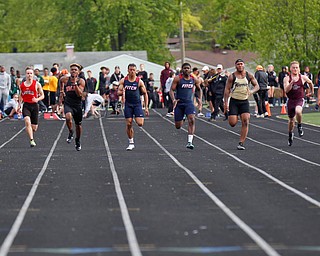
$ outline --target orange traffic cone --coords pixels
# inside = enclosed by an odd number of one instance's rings
[[[270,106],[268,102],[266,102],[266,109],[268,113],[268,117],[271,117],[272,113],[271,115],[271,111]]]
[[[281,113],[282,114],[287,114],[286,109],[286,108],[285,104],[282,104]]]

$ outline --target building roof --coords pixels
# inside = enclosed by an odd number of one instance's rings
[[[197,50],[193,51],[185,51],[185,61],[193,62],[199,69],[206,65],[211,68],[215,68],[217,64],[222,64],[225,69],[234,69],[234,63],[236,59],[241,58],[247,63],[253,62],[257,59],[257,55],[255,53],[242,51],[226,50],[220,50],[216,52],[212,51],[203,51]],[[180,50],[171,51],[172,56],[174,57],[178,66],[181,66],[181,54]]]
[[[30,66],[31,65],[39,68],[40,70],[45,67],[51,68],[53,63],[59,63],[60,69],[67,68],[68,70],[70,63],[76,62],[80,64],[84,67],[89,66],[114,57],[124,54],[138,58],[147,61],[147,51],[102,51],[100,52],[74,52],[71,56],[65,52],[56,52],[34,53],[0,53],[0,65],[4,65],[8,73],[11,66],[18,70],[23,74],[26,66]]]
[[[87,66],[84,69],[85,74],[87,70],[91,70],[94,77],[98,78],[99,76],[100,68],[104,66],[104,67],[108,67],[110,70],[110,75],[114,72],[115,68],[115,66],[119,66],[120,68],[121,73],[125,76],[127,75],[128,65],[129,63],[133,63],[137,65],[137,69],[138,71],[140,67],[140,64],[144,64],[145,71],[149,74],[152,73],[154,74],[155,84],[158,87],[160,83],[159,81],[160,77],[160,74],[164,67],[155,63],[129,55],[125,54],[121,54],[112,58],[106,59],[100,62]]]

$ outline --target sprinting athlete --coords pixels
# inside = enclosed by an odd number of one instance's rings
[[[135,148],[134,141],[134,132],[132,124],[133,120],[133,117],[135,117],[135,121],[138,126],[143,126],[144,122],[144,115],[142,107],[141,98],[142,94],[144,98],[145,112],[146,117],[149,115],[148,104],[148,96],[146,88],[143,82],[136,74],[136,64],[128,64],[128,75],[120,80],[119,84],[118,95],[120,96],[124,96],[125,100],[124,113],[126,121],[126,130],[129,141],[129,144],[126,150],[131,151]]]
[[[19,105],[18,109],[20,109],[21,104],[23,100],[23,107],[22,112],[25,121],[26,131],[30,139],[30,146],[35,148],[36,144],[34,138],[33,133],[37,131],[38,127],[38,117],[39,109],[38,102],[44,99],[44,95],[41,84],[34,79],[34,70],[28,66],[25,70],[26,72],[26,80],[20,84],[20,90]]]
[[[236,71],[229,76],[227,82],[224,94],[224,110],[227,115],[228,112],[228,120],[231,127],[234,127],[237,123],[239,114],[242,124],[240,135],[240,139],[239,143],[237,147],[238,150],[245,150],[244,143],[246,139],[248,133],[250,116],[249,103],[248,98],[250,94],[256,93],[259,89],[259,85],[257,81],[252,74],[245,70],[245,62],[241,59],[237,59],[235,62]],[[251,83],[253,88],[251,91],[249,85]],[[228,101],[230,96],[230,102]]]
[[[61,104],[64,97],[64,111],[66,118],[66,123],[69,130],[68,138],[66,139],[67,143],[71,143],[74,133],[72,120],[73,118],[76,126],[76,130],[75,147],[77,151],[81,151],[81,146],[80,139],[82,131],[82,105],[81,107],[82,101],[82,94],[85,87],[85,80],[79,77],[81,65],[73,62],[70,66],[70,71],[71,77],[63,76],[60,80],[61,82],[60,101]]]
[[[182,127],[185,115],[187,116],[188,122],[188,142],[186,147],[190,149],[194,149],[193,140],[195,129],[195,113],[196,115],[195,107],[193,101],[194,92],[196,87],[199,91],[199,108],[201,108],[202,100],[202,90],[200,86],[200,80],[197,78],[191,75],[191,65],[188,63],[184,63],[182,66],[182,73],[174,78],[171,88],[170,92],[170,96],[173,102],[174,110],[175,128],[179,129]]]
[[[292,146],[294,134],[293,132],[295,124],[295,117],[296,117],[298,125],[297,124],[298,133],[301,138],[304,134],[302,127],[302,113],[304,102],[305,91],[304,84],[307,83],[311,92],[307,96],[313,95],[314,91],[314,87],[312,81],[305,75],[301,75],[300,72],[299,61],[294,61],[290,63],[290,68],[291,74],[285,77],[283,82],[284,84],[284,90],[287,95],[288,99],[287,104],[287,111],[289,119],[288,124],[288,133],[289,131],[288,146]]]

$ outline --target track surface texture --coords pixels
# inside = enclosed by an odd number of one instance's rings
[[[73,144],[65,143],[68,132],[64,121],[39,120],[39,128],[35,135],[36,147],[30,148],[22,120],[0,120],[0,256],[66,255],[147,256],[223,255],[227,256],[294,255],[312,256],[320,255],[320,128],[304,125],[304,136],[300,139],[296,130],[292,147],[287,146],[287,122],[273,116],[265,119],[251,117],[248,138],[245,144],[246,150],[240,151],[236,148],[239,139],[240,123],[232,129],[222,118],[212,122],[205,118],[196,118],[196,133],[194,139],[195,150],[186,149],[187,124],[180,130],[175,129],[172,118],[165,117],[165,109],[152,109],[142,129],[134,125],[135,147],[134,151],[126,151],[128,140],[126,135],[124,117],[108,115],[99,119],[85,119],[83,123],[82,150],[77,152]]]

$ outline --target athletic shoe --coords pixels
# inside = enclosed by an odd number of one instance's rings
[[[293,133],[289,133],[288,144],[288,146],[292,146],[294,135]]]
[[[168,113],[167,112],[166,117],[173,117],[172,113]]]
[[[76,141],[75,147],[77,151],[80,151],[81,150],[81,146],[80,141],[81,140]]]
[[[205,115],[203,113],[199,112],[197,115],[197,117],[203,117]]]
[[[71,143],[73,139],[73,131],[69,131],[69,133],[68,137],[66,141],[68,142],[66,143]]]
[[[242,142],[239,142],[239,143],[237,147],[238,150],[245,150],[245,148]]]
[[[133,143],[130,143],[126,149],[128,151],[132,151],[135,147]]]
[[[304,132],[301,126],[299,127],[298,125],[298,131],[299,137],[302,137],[304,134]]]
[[[30,140],[30,147],[35,147],[36,145],[35,141],[34,140]]]
[[[186,146],[186,148],[191,149],[191,150],[194,149],[194,145],[190,142],[188,142]]]

